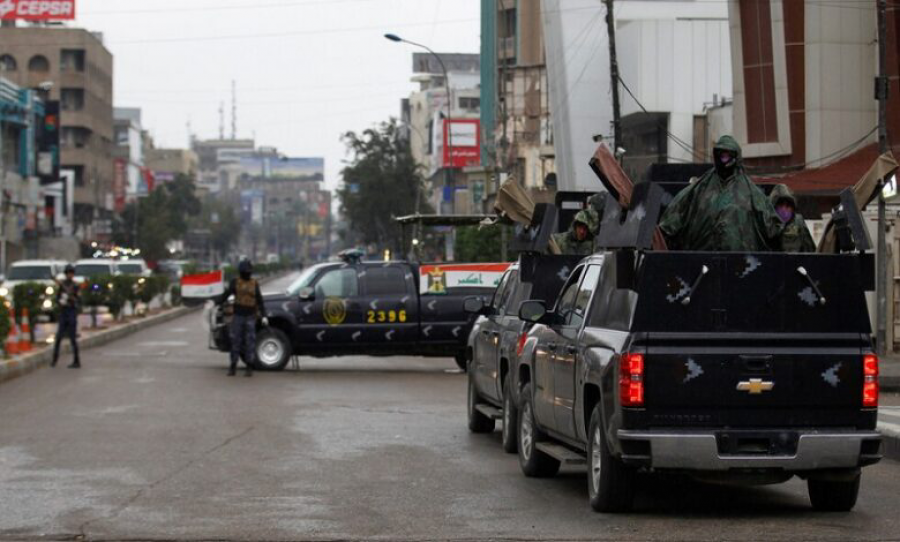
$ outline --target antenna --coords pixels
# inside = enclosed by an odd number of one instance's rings
[[[224,133],[225,129],[224,122],[225,122],[224,117],[224,103],[220,101],[219,114],[219,139],[224,141]]]
[[[192,148],[193,146],[193,136],[192,131],[191,120],[190,116],[189,116],[186,122],[186,128],[188,139],[188,148]]]
[[[236,139],[237,127],[237,115],[236,92],[236,82],[232,79],[232,120],[231,139],[234,140]]]

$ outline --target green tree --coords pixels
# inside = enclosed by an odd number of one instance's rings
[[[201,211],[201,204],[195,195],[195,185],[192,177],[179,175],[173,181],[159,185],[146,196],[128,204],[113,227],[113,240],[121,245],[140,248],[145,259],[153,261],[167,257],[166,244],[173,240],[183,238],[188,230],[191,217],[198,215]]]
[[[420,198],[418,210],[422,213],[432,212],[425,198],[421,177],[407,141],[402,138],[395,118],[359,133],[348,132],[341,137],[351,157],[341,173],[345,185],[337,191],[340,202],[341,214],[348,220],[350,228],[357,238],[368,244],[375,244],[380,248],[392,248],[396,254],[405,254],[407,247],[400,247],[400,227],[392,220],[396,217],[411,214],[416,211],[416,197]]]
[[[456,228],[455,259],[462,262],[492,262],[505,261],[502,252],[502,237],[500,228],[508,228],[502,224],[480,228],[476,226],[468,226]],[[512,238],[512,232],[508,231],[508,238]]]

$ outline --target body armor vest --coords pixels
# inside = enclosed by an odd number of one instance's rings
[[[257,302],[256,295],[257,283],[255,279],[243,280],[245,279],[237,278],[235,284],[235,304],[242,307],[251,308],[257,308]]]

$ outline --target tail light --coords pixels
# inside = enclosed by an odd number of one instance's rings
[[[522,332],[519,337],[517,342],[517,346],[516,350],[517,356],[521,356],[523,354],[527,338],[527,332]]]
[[[643,406],[644,402],[644,358],[643,354],[624,353],[620,358],[619,377],[619,383],[620,401],[622,406],[631,407]]]
[[[863,357],[863,368],[864,376],[862,393],[863,407],[878,407],[879,389],[878,377],[879,373],[879,360],[877,356],[873,354],[868,354]]]

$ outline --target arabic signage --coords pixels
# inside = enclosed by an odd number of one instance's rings
[[[127,164],[125,160],[121,159],[115,159],[114,164],[113,191],[114,203],[114,208],[115,212],[120,213],[124,210],[126,202],[126,191],[128,183],[127,176]]]
[[[479,263],[477,264],[445,264],[421,265],[420,270],[420,291],[429,294],[445,294],[448,288],[472,287],[477,288],[495,288],[499,283],[503,274],[509,267],[510,263]]]
[[[480,121],[476,119],[453,119],[449,122],[443,122],[444,142],[442,156],[442,161],[445,167],[460,168],[480,165]]]
[[[18,19],[35,21],[40,20],[73,20],[75,16],[75,0],[0,0],[0,20],[11,20]]]

